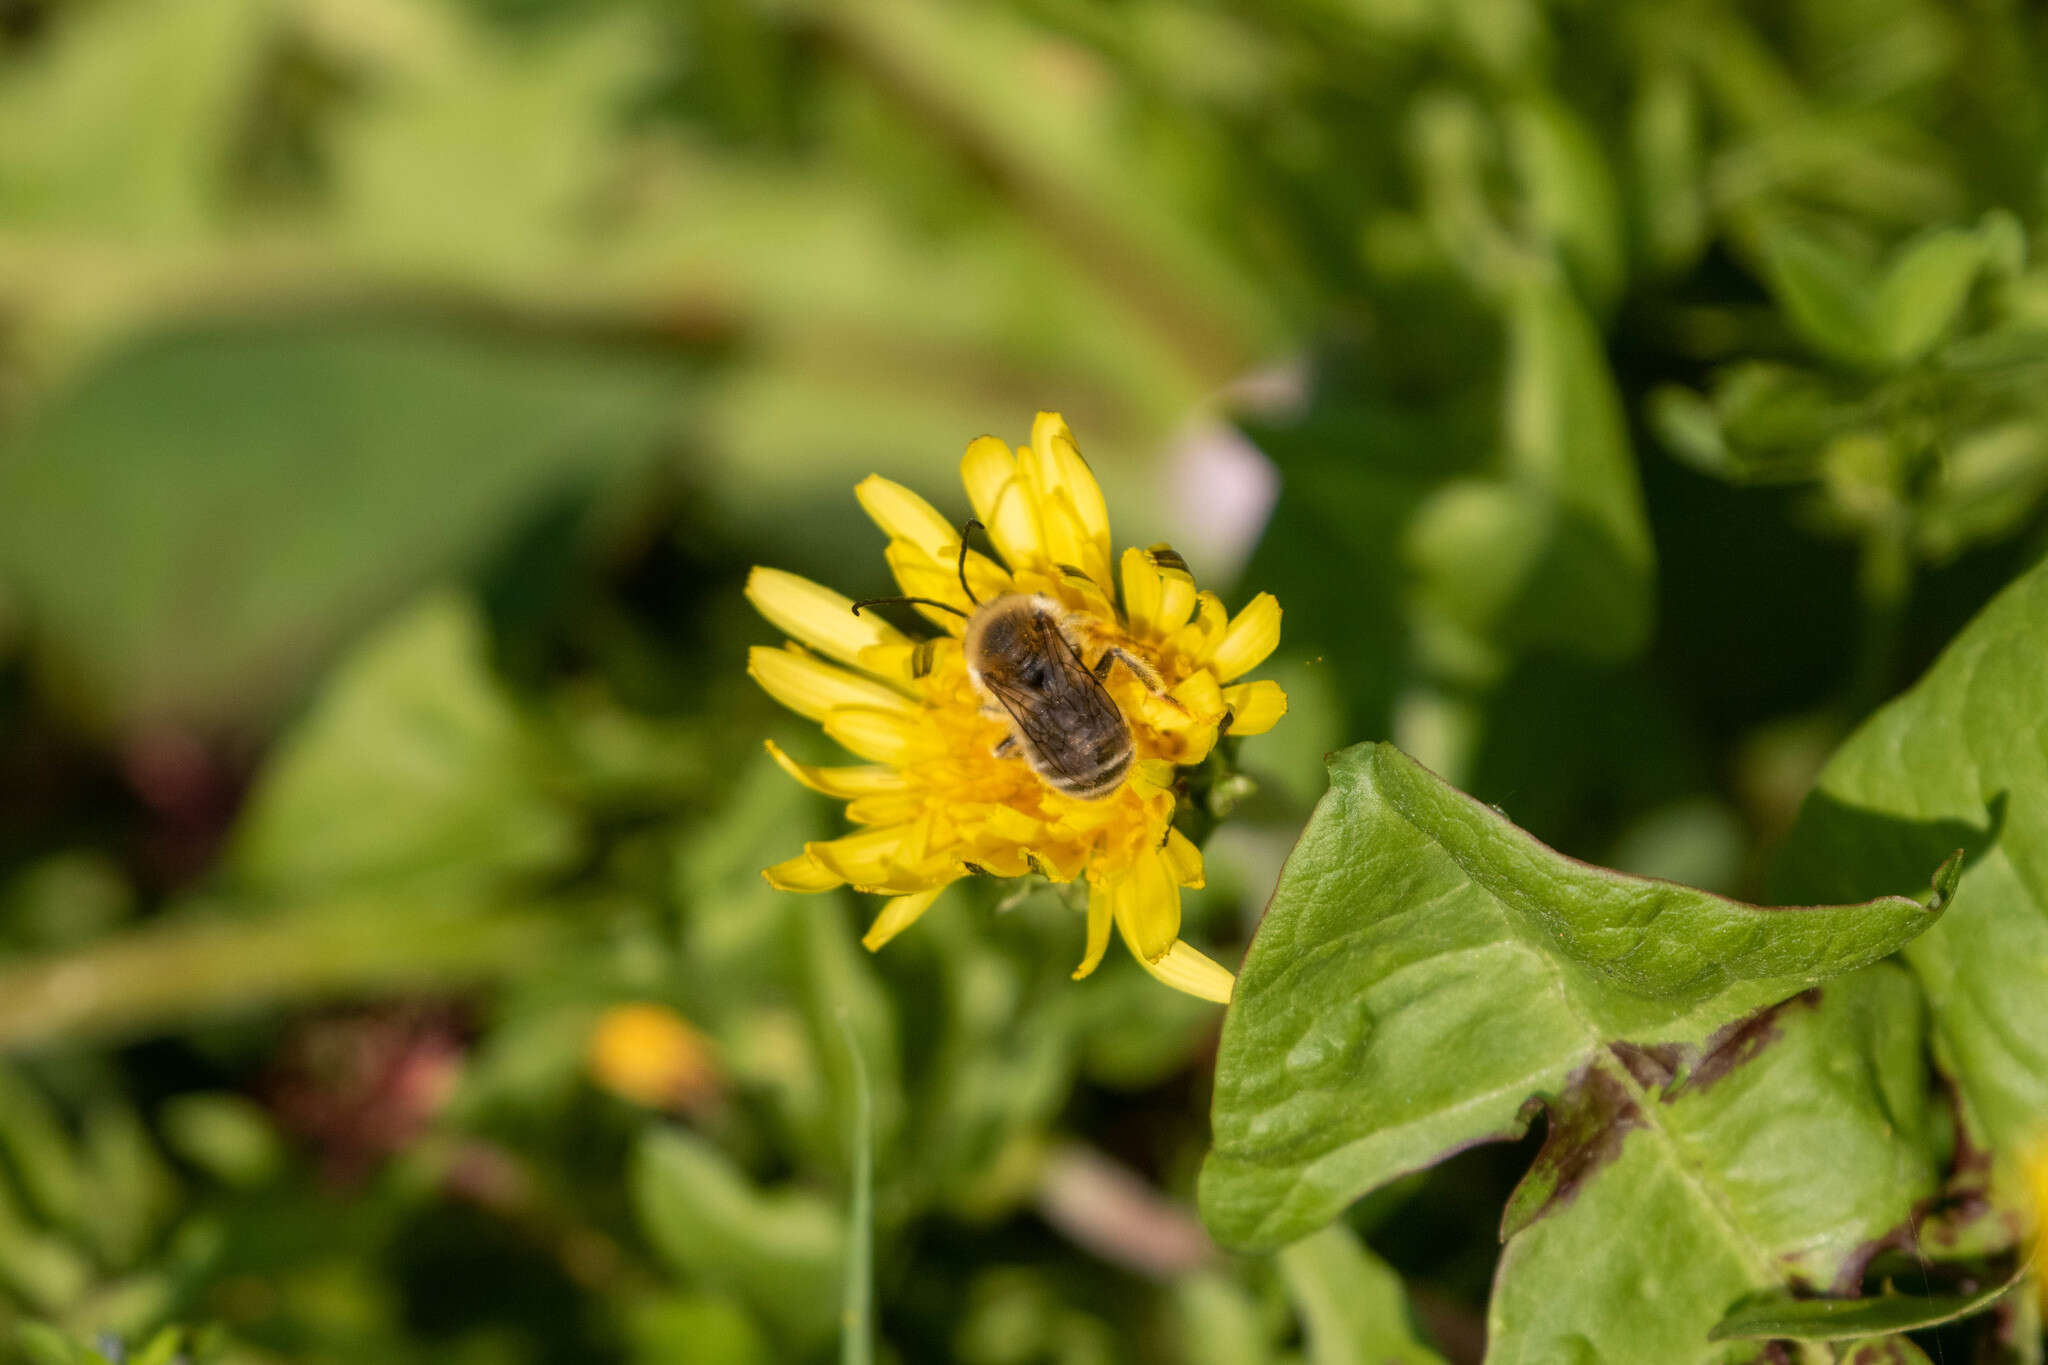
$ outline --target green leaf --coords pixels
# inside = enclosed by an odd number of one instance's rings
[[[1929,232],[1900,248],[1877,289],[1873,307],[1879,342],[1887,359],[1896,365],[1910,362],[1927,352],[1951,329],[1987,256],[1984,237],[1974,230],[1950,227]]]
[[[628,1171],[629,1190],[642,1228],[657,1252],[680,1273],[740,1298],[765,1320],[777,1325],[793,1347],[803,1351],[829,1341],[837,1328],[844,1258],[843,1221],[828,1200],[809,1192],[757,1190],[719,1149],[690,1133],[651,1125],[636,1145]]]
[[[1860,904],[1770,910],[1582,864],[1550,850],[1490,809],[1452,789],[1387,745],[1360,745],[1332,759],[1332,786],[1293,853],[1242,970],[1218,1058],[1213,1149],[1200,1181],[1204,1219],[1226,1243],[1277,1246],[1322,1225],[1359,1194],[1469,1144],[1524,1131],[1527,1100],[1611,1080],[1614,1043],[1691,1049],[1677,1060],[1705,1069],[1732,1064],[1740,1033],[1715,1034],[1760,1009],[1886,955],[1925,930],[1936,918],[1922,903],[1896,896]],[[1625,1073],[1613,1085],[1641,1108],[1640,1084]]]
[[[1762,227],[1760,238],[1766,281],[1793,326],[1819,353],[1854,367],[1878,368],[1887,361],[1878,317],[1877,290],[1860,266],[1833,244],[1784,220],[1771,220]]]
[[[1501,1365],[1532,1365],[1559,1360],[1700,1365],[1725,1360],[1727,1349],[1709,1347],[1708,1334],[1731,1303],[1759,1290],[1783,1290],[1790,1281],[1851,1287],[1876,1244],[1895,1233],[1939,1187],[1939,1120],[1923,1056],[1925,1016],[1909,974],[1885,964],[1827,985],[1735,1026],[1698,1055],[1666,1047],[1612,1047],[1552,1104],[1546,1145],[1509,1206],[1502,1230],[1509,1234],[1489,1311],[1489,1360]]]
[[[440,595],[418,606],[372,637],[332,676],[311,713],[283,742],[259,782],[237,832],[231,865],[242,881],[256,890],[293,893],[368,885],[424,876],[470,881],[555,870],[575,856],[581,840],[574,817],[551,793],[548,755],[491,672],[481,614],[468,599]]]
[[[649,461],[673,418],[679,374],[673,365],[641,355],[444,324],[320,320],[182,330],[132,344],[0,440],[0,574],[16,589],[65,702],[98,723],[138,719],[245,725],[285,704],[337,641],[427,582],[471,568],[544,507]]]
[[[1443,1365],[1441,1357],[1417,1341],[1408,1325],[1408,1305],[1400,1276],[1358,1243],[1349,1230],[1339,1223],[1292,1244],[1279,1252],[1278,1263],[1289,1293],[1301,1315],[1308,1346],[1307,1365]]]
[[[703,1365],[768,1365],[775,1358],[761,1332],[744,1310],[728,1299],[698,1294],[631,1300],[627,1307],[626,1330],[632,1346],[629,1359],[636,1365],[665,1365],[684,1360]]]
[[[1605,315],[1620,295],[1628,265],[1620,200],[1609,162],[1592,131],[1561,100],[1535,96],[1515,101],[1503,115],[1508,144],[1523,186],[1528,219],[1537,233],[1556,249],[1592,310]]]
[[[167,1326],[158,1331],[140,1350],[130,1357],[130,1365],[171,1365],[178,1352],[183,1339],[183,1331],[175,1326]]]
[[[1276,1359],[1257,1305],[1238,1280],[1219,1270],[1203,1270],[1184,1275],[1175,1281],[1172,1291],[1173,1312],[1179,1340],[1179,1359],[1190,1365],[1270,1365]]]
[[[18,1325],[15,1330],[17,1343],[28,1356],[33,1365],[76,1365],[80,1353],[70,1340],[55,1328],[43,1323],[28,1322]]]
[[[1926,992],[1933,1013],[1936,1050],[1992,1144],[2011,1151],[2034,1138],[2048,1106],[2048,836],[2048,753],[2037,740],[2044,697],[2048,699],[2048,564],[2038,564],[2006,588],[1956,637],[1914,687],[1869,718],[1829,760],[1781,852],[1774,889],[1780,894],[1834,896],[1902,890],[1913,882],[1909,866],[1936,848],[1969,850],[1953,908],[1904,955]]]
[[[1875,1337],[1920,1330],[1963,1319],[1988,1310],[2016,1288],[2030,1281],[2031,1261],[2004,1282],[1973,1295],[1918,1296],[1892,1295],[1869,1298],[1794,1298],[1784,1295],[1761,1296],[1733,1308],[1712,1331],[1712,1339],[1785,1339],[1805,1341],[1833,1341]]]
[[[1517,649],[1555,649],[1606,661],[1628,658],[1648,639],[1652,616],[1654,556],[1620,399],[1596,328],[1559,280],[1540,273],[1512,288],[1508,309],[1509,359],[1503,406],[1506,479],[1451,483],[1420,509],[1409,532],[1408,556],[1419,575],[1421,601],[1479,638]]]
[[[85,1173],[57,1111],[38,1089],[11,1068],[0,1065],[0,1154],[30,1207],[45,1221],[68,1230],[78,1226],[91,1195]]]
[[[197,236],[214,225],[217,185],[244,125],[246,88],[277,23],[272,0],[192,0],[173,9],[145,4],[113,4],[68,16],[42,63],[10,65],[0,89],[0,219],[13,227],[50,227],[92,238],[122,236],[171,242]]]
[[[285,1148],[266,1109],[243,1096],[227,1093],[184,1093],[167,1100],[158,1118],[166,1141],[179,1156],[218,1180],[235,1187],[256,1187],[273,1180],[285,1166]]]

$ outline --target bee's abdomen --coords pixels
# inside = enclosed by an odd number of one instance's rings
[[[1075,799],[1092,800],[1108,796],[1121,785],[1133,762],[1134,752],[1128,732],[1106,737],[1093,747],[1072,746],[1059,753],[1046,753],[1027,745],[1027,754],[1034,769],[1054,789]]]

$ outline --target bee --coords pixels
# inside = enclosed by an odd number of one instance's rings
[[[1042,594],[1007,593],[984,602],[975,597],[965,575],[968,533],[982,528],[972,519],[963,526],[958,570],[962,587],[975,609],[972,613],[930,598],[894,597],[867,599],[852,605],[856,615],[864,607],[893,603],[925,604],[965,618],[963,649],[970,681],[983,701],[982,713],[1005,722],[1010,730],[992,751],[998,758],[1021,757],[1052,789],[1081,800],[1107,798],[1120,786],[1135,760],[1131,727],[1105,685],[1113,668],[1121,663],[1148,691],[1177,707],[1151,665],[1119,645],[1103,641],[1101,623]]]

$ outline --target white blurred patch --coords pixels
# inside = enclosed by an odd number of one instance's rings
[[[1170,445],[1165,463],[1172,522],[1186,543],[1177,546],[1208,583],[1233,582],[1247,562],[1273,510],[1280,488],[1279,470],[1234,426],[1218,418],[1203,417],[1190,424]]]

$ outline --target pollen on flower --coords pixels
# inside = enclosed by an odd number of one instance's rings
[[[861,505],[889,537],[884,555],[904,596],[928,599],[916,609],[941,634],[921,642],[830,589],[781,571],[756,568],[746,590],[755,607],[795,643],[752,650],[748,672],[776,699],[811,720],[864,764],[828,767],[801,764],[770,742],[773,759],[804,785],[845,802],[855,833],[815,843],[764,873],[779,889],[816,892],[843,886],[890,897],[863,940],[875,950],[915,921],[953,881],[976,873],[1088,884],[1087,942],[1077,978],[1100,963],[1113,925],[1146,968],[1169,985],[1217,1001],[1229,999],[1231,974],[1180,939],[1180,889],[1202,886],[1202,854],[1173,825],[1175,768],[1203,762],[1223,734],[1260,734],[1285,715],[1286,694],[1272,681],[1240,681],[1278,645],[1281,609],[1264,593],[1233,616],[1168,547],[1130,548],[1114,559],[1105,502],[1061,417],[1040,413],[1029,445],[1013,451],[991,436],[970,443],[961,468],[969,499],[1001,561],[962,546],[961,532],[917,494],[876,475],[856,487]],[[1149,681],[1130,667],[1110,667],[1099,676],[1129,733],[1133,761],[1123,782],[1105,795],[1085,800],[1052,787],[1006,740],[1017,727],[1010,713],[974,683],[961,640],[969,618],[986,604],[1009,595],[1039,596],[1057,606],[1066,639],[1088,666],[1124,654],[1157,676]]]

